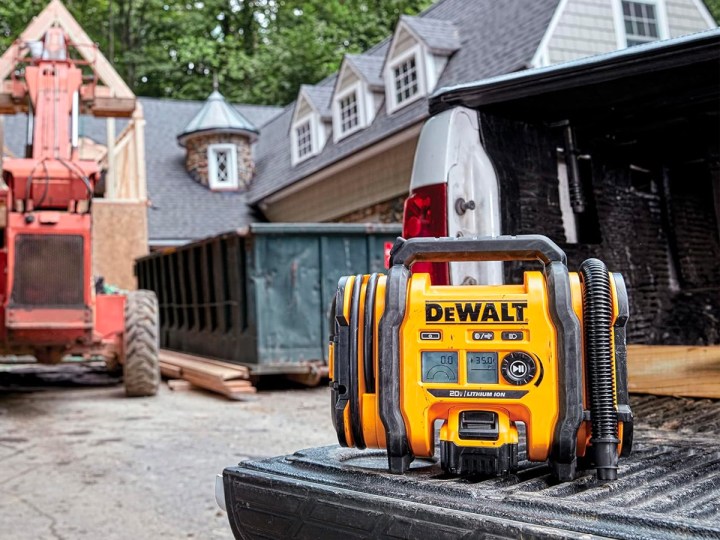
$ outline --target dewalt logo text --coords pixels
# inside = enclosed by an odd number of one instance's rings
[[[426,302],[425,307],[426,322],[431,323],[461,324],[466,323],[525,323],[525,311],[527,307],[527,302],[466,301],[448,301],[446,302]]]

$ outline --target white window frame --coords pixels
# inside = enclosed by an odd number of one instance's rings
[[[237,190],[239,186],[239,182],[237,162],[237,149],[236,144],[228,143],[209,144],[207,149],[208,167],[208,184],[211,190]],[[229,157],[228,162],[228,181],[223,183],[218,180],[217,159],[217,151],[226,151]]]
[[[657,20],[658,34],[657,40],[669,39],[669,30],[665,0],[630,0],[631,2],[646,4],[654,6]],[[622,0],[613,0],[613,7],[615,30],[618,50],[628,47],[624,16],[622,5]]]
[[[389,61],[385,70],[387,113],[391,114],[398,110],[411,104],[427,95],[427,81],[425,61],[426,55],[424,54],[423,47],[418,43],[401,54]],[[417,74],[418,92],[413,96],[399,103],[397,101],[394,71],[396,67],[407,61],[414,56]]]
[[[318,154],[319,150],[318,145],[317,123],[312,113],[300,118],[292,124],[291,128],[292,164],[295,165],[300,163]],[[300,157],[299,149],[300,151],[297,129],[305,124],[309,124],[310,130],[311,149],[310,152]]]
[[[335,142],[347,137],[367,127],[366,100],[366,94],[364,90],[362,82],[358,81],[349,86],[336,94],[333,99],[333,138]],[[357,107],[358,121],[356,125],[345,131],[342,130],[342,116],[341,101],[353,93],[355,94],[356,103]]]

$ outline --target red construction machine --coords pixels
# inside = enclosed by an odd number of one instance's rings
[[[5,158],[2,164],[4,185],[0,186],[0,308],[0,354],[33,354],[41,363],[58,363],[65,355],[103,356],[111,370],[123,370],[126,392],[130,396],[155,395],[159,384],[157,299],[152,291],[134,291],[126,295],[97,293],[92,274],[92,201],[101,176],[98,162],[79,158],[78,124],[80,112],[94,112],[93,103],[96,98],[97,78],[90,63],[71,58],[69,39],[61,28],[50,28],[42,41],[30,44],[30,56],[18,60],[18,68],[7,83],[16,110],[28,112],[28,128],[26,158]],[[107,110],[95,114],[107,116]]]

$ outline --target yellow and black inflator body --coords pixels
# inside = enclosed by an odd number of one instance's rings
[[[434,457],[436,423],[441,425],[439,432],[440,462],[447,473],[464,475],[496,475],[517,470],[519,438],[525,437],[527,460],[535,462],[549,461],[558,480],[574,479],[577,469],[596,468],[599,480],[616,479],[618,456],[629,454],[632,442],[632,415],[628,401],[625,335],[629,309],[626,289],[621,274],[610,273],[599,259],[585,260],[577,274],[568,271],[564,252],[548,238],[537,235],[478,238],[398,239],[392,251],[389,273],[341,277],[335,299],[331,323],[330,364],[333,421],[341,446],[387,448],[390,472],[405,473],[414,457]],[[544,271],[526,271],[520,285],[432,285],[428,274],[409,272],[412,264],[419,261],[515,261],[540,260]]]

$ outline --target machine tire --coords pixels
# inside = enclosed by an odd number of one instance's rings
[[[125,306],[124,359],[123,368],[125,389],[127,397],[137,397],[152,396],[157,393],[160,382],[159,355],[159,330],[158,303],[154,291],[140,290],[128,293]]]

